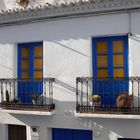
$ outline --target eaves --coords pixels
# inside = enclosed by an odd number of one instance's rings
[[[90,1],[83,2],[71,3],[67,5],[63,4],[57,5],[59,6],[53,5],[48,5],[33,7],[29,7],[26,9],[18,9],[2,11],[0,13],[0,26],[7,26],[21,24],[25,24],[35,22],[45,21],[50,20],[54,20],[68,18],[85,16],[98,15],[109,14],[127,12],[140,11],[140,0],[99,0],[93,1],[95,0],[88,0]]]

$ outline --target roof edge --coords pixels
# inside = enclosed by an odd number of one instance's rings
[[[107,14],[117,12],[135,11],[140,10],[140,0],[116,0],[89,0],[84,2],[81,0],[79,2],[66,4],[54,5],[48,5],[33,7],[29,7],[26,9],[21,8],[21,9],[8,10],[4,11],[1,10],[0,13],[0,26],[6,26],[18,24],[23,24],[32,22],[36,22],[40,21],[56,19],[61,18],[66,18],[75,17],[81,15],[91,15]]]

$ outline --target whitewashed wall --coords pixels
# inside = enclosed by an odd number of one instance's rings
[[[52,128],[63,128],[82,129],[86,129],[93,130],[94,135],[93,136],[94,140],[117,140],[117,137],[125,137],[140,138],[139,132],[140,128],[140,122],[136,120],[106,119],[83,119],[75,118],[74,114],[75,108],[75,80],[77,76],[92,76],[92,54],[91,50],[92,46],[91,41],[91,37],[95,36],[108,35],[114,35],[125,34],[130,32],[129,16],[126,12],[126,14],[119,14],[90,17],[81,17],[77,18],[43,22],[30,24],[7,27],[0,27],[0,62],[7,67],[0,70],[0,77],[12,77],[16,76],[17,69],[16,65],[17,65],[16,59],[17,59],[16,43],[39,41],[43,40],[44,52],[44,77],[52,77],[56,78],[54,93],[54,98],[56,105],[56,111],[54,117],[41,116],[19,115],[12,115],[4,113],[0,116],[0,122],[8,124],[19,124],[28,126],[28,140],[31,140],[30,130],[30,126],[40,126],[40,140],[50,140],[51,136],[50,133]],[[130,75],[140,76],[139,55],[139,41],[131,37],[130,42],[129,52],[130,64],[129,62]],[[137,36],[140,34],[139,26],[140,22],[140,13],[133,13],[132,18],[132,33]],[[4,128],[0,128],[0,129],[4,130]]]
[[[17,73],[17,49],[15,45],[13,44],[3,43],[5,44],[0,44],[0,78],[12,78],[16,77]]]
[[[140,51],[140,30],[139,26],[140,22],[140,18],[139,20],[140,16],[139,13],[132,13],[132,20],[131,25],[132,23],[131,31],[132,29],[132,35],[134,35],[130,37],[130,41],[129,44],[130,42],[129,51],[129,55],[130,59],[129,63],[130,67],[129,65],[130,69],[129,67],[130,71],[129,74],[130,76],[134,76],[135,75],[140,76],[140,65],[139,67],[140,57],[139,53]]]

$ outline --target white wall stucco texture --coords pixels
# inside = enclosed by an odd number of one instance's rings
[[[0,114],[0,122],[4,124],[19,124],[28,126],[28,139],[26,140],[31,140],[30,130],[30,126],[40,126],[40,140],[46,140],[44,139],[51,140],[51,128],[59,128],[80,129],[84,129],[93,130],[93,140],[117,140],[118,137],[125,137],[140,138],[139,132],[140,128],[140,123],[138,120],[120,119],[115,119],[83,118],[75,118],[75,83],[76,77],[81,76],[92,76],[92,43],[91,38],[95,36],[117,35],[130,33],[130,23],[129,14],[125,13],[123,14],[117,14],[107,15],[88,17],[83,17],[59,20],[55,20],[22,25],[18,25],[6,27],[0,27],[0,77],[16,77],[17,73],[17,45],[18,43],[39,41],[43,41],[44,65],[43,63],[44,71],[44,77],[53,77],[57,79],[54,86],[54,98],[56,106],[55,112],[54,116],[21,115],[11,114],[4,113]],[[130,37],[129,42],[129,74],[132,76],[140,76],[139,58],[139,40],[135,40],[134,38]],[[140,35],[140,31],[138,27],[140,20],[140,13],[133,13],[132,17],[131,32],[136,36]],[[0,130],[4,130],[4,128],[0,128]]]

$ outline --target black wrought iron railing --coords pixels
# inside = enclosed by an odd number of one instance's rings
[[[77,77],[76,82],[76,111],[80,113],[110,113],[129,114],[140,114],[140,77],[131,77],[111,78],[106,78],[86,77]]]
[[[55,80],[54,78],[33,79],[15,79],[11,78],[13,79],[0,79],[0,102],[0,106],[2,109],[21,110],[32,110],[47,111],[51,111],[55,109],[55,105],[53,99],[53,84]]]

